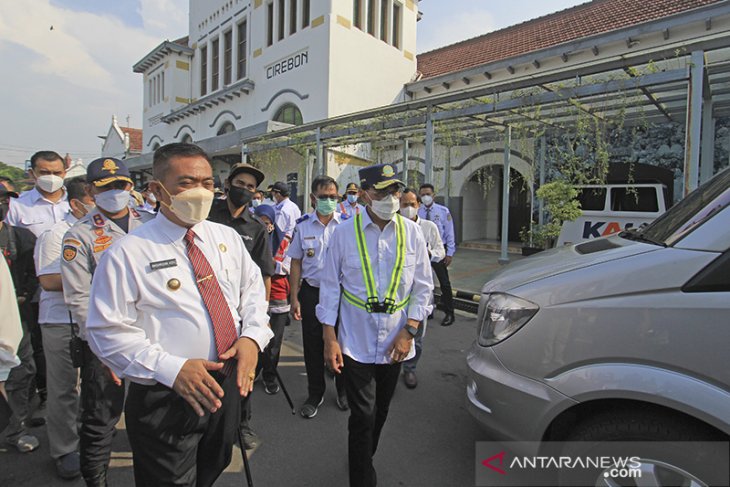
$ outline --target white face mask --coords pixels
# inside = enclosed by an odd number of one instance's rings
[[[387,221],[392,220],[393,218],[400,208],[400,203],[398,198],[392,194],[380,200],[371,200],[371,207],[374,213],[380,218]]]
[[[149,203],[153,205],[156,204],[157,200],[154,194],[151,193],[148,195],[148,199]]]
[[[54,193],[59,190],[63,187],[64,181],[61,177],[54,175],[41,175],[36,178],[36,186],[40,189],[47,193]]]
[[[110,213],[118,213],[130,204],[130,192],[126,190],[116,190],[108,190],[102,193],[97,194],[94,198],[97,206]]]
[[[433,202],[433,197],[429,195],[425,195],[421,197],[423,204],[427,205],[425,206],[430,206]]]
[[[401,215],[407,218],[412,220],[416,217],[418,213],[418,209],[414,207],[410,206],[406,207],[402,207],[400,210]]]
[[[171,210],[181,221],[189,225],[194,225],[204,220],[208,217],[214,198],[214,193],[203,187],[197,187],[183,191],[175,195],[171,195],[161,182],[159,183],[171,199],[171,204],[160,202]]]

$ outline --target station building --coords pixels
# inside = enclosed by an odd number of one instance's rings
[[[243,159],[261,168],[267,174],[265,185],[281,179],[289,184],[294,199],[305,205],[310,179],[317,174],[330,174],[343,186],[356,179],[359,166],[390,161],[411,185],[433,182],[439,196],[453,211],[459,242],[480,242],[501,239],[506,229],[510,242],[518,239],[519,230],[535,218],[537,207],[533,189],[557,170],[551,164],[556,140],[565,145],[565,133],[580,129],[586,118],[604,126],[610,162],[660,166],[675,173],[674,193],[681,196],[728,163],[730,86],[730,6],[726,0],[597,0],[416,56],[417,24],[422,15],[418,0],[190,0],[188,36],[163,42],[133,66],[143,80],[144,114],[141,154],[126,158],[139,182],[149,179],[153,150],[166,143],[184,141],[197,143],[213,156],[215,176],[225,179],[230,165]]]

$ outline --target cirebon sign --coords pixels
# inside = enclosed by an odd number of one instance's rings
[[[266,75],[267,79],[271,79],[290,71],[294,70],[308,64],[308,49],[289,56],[274,63],[266,67]]]

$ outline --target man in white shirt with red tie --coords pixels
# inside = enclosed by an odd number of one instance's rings
[[[258,353],[264,349],[273,335],[268,326],[267,304],[262,277],[239,236],[232,228],[206,221],[213,199],[214,182],[209,156],[194,144],[172,143],[155,151],[153,162],[154,181],[149,185],[161,205],[157,217],[127,236],[123,243],[109,248],[102,259],[94,278],[86,327],[89,345],[96,355],[117,374],[131,382],[125,407],[127,431],[133,454],[136,486],[180,485],[211,486],[230,462],[240,416],[240,397],[252,391]]]

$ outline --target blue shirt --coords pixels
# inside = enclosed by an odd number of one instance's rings
[[[334,326],[340,318],[338,339],[343,353],[360,363],[373,364],[390,364],[392,359],[387,352],[394,340],[409,318],[418,321],[426,320],[432,309],[431,296],[433,289],[433,278],[425,240],[417,224],[399,216],[405,226],[405,238],[406,254],[400,282],[397,288],[395,301],[400,302],[410,296],[410,301],[406,307],[392,314],[370,313],[341,298],[341,286],[366,301],[367,295],[355,233],[354,217],[338,225],[331,238],[325,260],[320,289],[320,301],[316,308],[317,319],[325,325]],[[362,226],[379,299],[382,301],[387,292],[396,258],[396,243],[395,222],[389,222],[382,231],[371,219],[365,210],[362,214]],[[416,354],[413,346],[406,359],[411,358]]]
[[[298,206],[288,198],[286,198],[274,206],[276,214],[276,224],[282,232],[291,237],[297,220],[301,217],[301,212]]]
[[[325,256],[332,234],[341,221],[340,213],[335,212],[333,217],[326,226],[318,218],[315,211],[301,218],[294,231],[294,235],[287,252],[289,258],[301,260],[301,277],[314,287],[320,287],[320,280],[325,261]]]
[[[339,203],[337,207],[337,211],[341,213],[342,220],[346,220],[353,217],[357,214],[365,211],[365,207],[357,202],[353,207],[347,200]]]
[[[446,250],[446,255],[452,257],[456,250],[454,226],[452,217],[448,208],[434,202],[429,208],[425,205],[421,205],[418,212],[418,217],[428,220],[433,221],[436,225]]]

